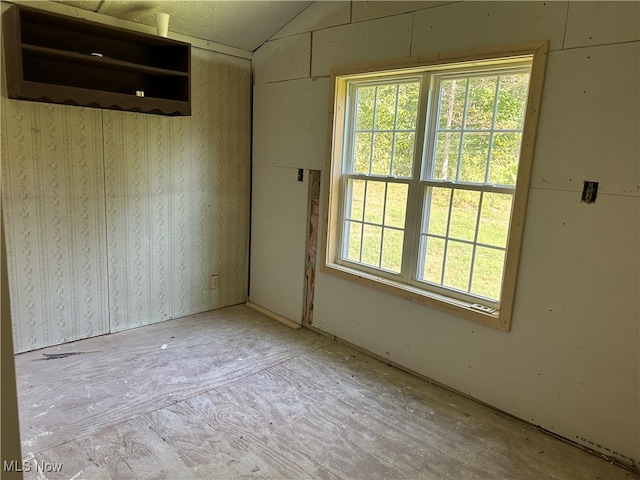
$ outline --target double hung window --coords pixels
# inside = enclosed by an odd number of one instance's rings
[[[509,329],[517,262],[532,153],[532,140],[539,100],[540,82],[531,83],[534,52],[528,55],[409,67],[362,73],[335,75],[335,100],[327,211],[327,237],[325,270],[376,288],[429,304],[502,329]]]

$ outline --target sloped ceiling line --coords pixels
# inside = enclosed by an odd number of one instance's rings
[[[201,39],[251,52],[256,50],[279,30],[313,2],[303,1],[252,0],[248,1],[190,0],[173,1],[169,0],[148,1],[140,0],[55,0],[59,3],[148,26],[155,26],[154,13],[162,12],[170,15],[169,31],[195,38]]]

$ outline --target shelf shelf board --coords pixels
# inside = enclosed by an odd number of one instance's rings
[[[53,13],[23,5],[12,5],[2,15],[7,96],[13,99],[176,116],[191,116],[191,46],[187,43],[100,24],[83,19]]]
[[[36,56],[47,58],[56,58],[70,63],[85,64],[112,70],[119,70],[158,76],[189,77],[189,73],[173,70],[164,69],[145,65],[131,63],[110,58],[88,55],[80,53],[27,44],[22,45],[23,52]]]

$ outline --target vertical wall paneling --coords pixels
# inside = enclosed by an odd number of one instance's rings
[[[229,166],[222,162],[215,162],[215,174],[212,185],[216,201],[212,213],[212,224],[215,229],[214,233],[216,241],[215,262],[215,271],[211,274],[216,274],[223,278],[228,278],[227,259],[224,255],[224,251],[229,239],[226,231],[222,228],[224,220],[228,214],[228,206],[229,196],[225,184],[229,170]],[[228,125],[231,106],[222,98],[213,98],[210,110],[217,122]],[[214,156],[221,157],[228,149],[231,141],[228,130],[216,129],[213,133]],[[228,91],[231,80],[227,74],[227,69],[220,68],[215,71],[212,84],[215,91]],[[228,289],[226,285],[221,285],[218,289],[214,290],[214,300],[217,305],[226,303],[228,296]]]
[[[249,153],[249,103],[250,81],[249,62],[198,49],[192,50],[193,113],[191,117],[172,118],[105,111],[105,150],[111,313],[114,332],[245,301],[247,276]],[[219,289],[211,289],[210,277],[219,274]]]
[[[148,146],[151,163],[147,179],[149,183],[149,228],[153,254],[148,259],[148,265],[151,273],[149,285],[149,298],[154,299],[149,306],[149,317],[158,321],[170,318],[172,310],[171,286],[172,258],[170,250],[170,204],[169,200],[172,174],[170,168],[169,129],[171,120],[161,116],[153,116],[148,119],[149,139]],[[157,279],[153,279],[153,275],[157,275]]]
[[[104,176],[101,139],[101,113],[97,110],[8,100],[3,97],[2,157],[9,274],[16,351],[24,351],[108,332],[106,259],[105,252]]]
[[[146,125],[146,118],[134,113],[104,112],[104,119],[107,219],[111,325],[113,332],[150,323],[149,285],[156,280],[149,268],[159,256],[151,232],[149,219],[153,217],[150,200],[152,183],[154,176],[152,163],[149,157],[149,132]]]
[[[2,97],[2,175],[15,348],[19,352],[139,326],[246,301],[247,294],[249,213],[251,62],[193,47],[192,52],[193,116],[173,117],[10,100]],[[219,275],[219,288],[212,289],[211,278],[215,274]]]
[[[231,59],[228,64],[232,104],[232,109],[228,118],[230,131],[228,137],[230,142],[229,157],[229,222],[229,277],[226,283],[229,289],[227,303],[231,305],[247,301],[249,261],[248,255],[249,247],[248,226],[250,222],[250,209],[251,141],[250,137],[251,127],[251,78],[247,70],[247,62]]]
[[[212,85],[212,69],[208,68],[207,57],[202,51],[198,50],[193,54],[194,94],[195,106],[194,111],[192,157],[194,161],[193,175],[190,181],[195,197],[192,221],[189,226],[194,243],[192,253],[191,263],[193,270],[192,274],[191,295],[190,304],[197,310],[204,310],[212,308],[212,292],[208,278],[212,274],[215,263],[213,258],[212,229],[210,218],[213,201],[212,188],[214,165],[226,162],[216,162],[214,158],[211,143],[208,138],[211,131],[215,131],[212,121],[210,102],[211,93],[217,91],[226,91],[214,88],[209,93],[208,86]]]

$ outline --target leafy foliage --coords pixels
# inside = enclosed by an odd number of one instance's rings
[[[400,82],[390,84],[371,86],[358,86],[356,90],[355,111],[354,151],[352,172],[385,176],[410,177],[412,173],[415,147],[415,131],[417,120],[420,84],[416,82]]]
[[[504,185],[514,186],[517,175],[517,168],[528,85],[528,74],[521,73],[470,78],[445,79],[440,82],[440,106],[438,114],[434,161],[432,175],[433,179]]]

